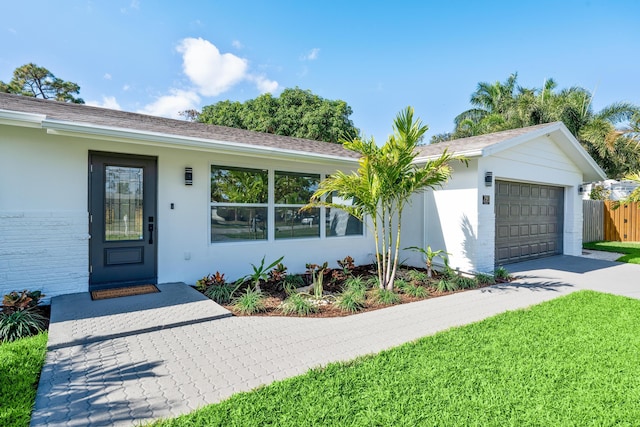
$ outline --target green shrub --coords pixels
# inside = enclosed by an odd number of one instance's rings
[[[18,310],[11,312],[3,310],[0,314],[0,341],[5,342],[10,342],[18,339],[27,337],[38,333],[44,331],[46,324],[46,318],[37,312],[32,307],[22,310]]]
[[[455,280],[456,284],[459,289],[469,289],[476,288],[478,285],[475,278],[468,277],[462,276],[458,276]]]
[[[407,276],[412,282],[417,283],[427,283],[429,280],[428,274],[422,271],[411,269],[413,270],[409,270],[406,274]]]
[[[414,285],[402,279],[395,280],[394,286],[400,291],[405,294],[410,296],[415,297],[423,298],[429,296],[429,292],[424,286]]]
[[[495,284],[495,280],[493,275],[485,273],[476,273],[475,277],[478,284],[481,285],[491,285]]]
[[[367,291],[368,283],[364,281],[361,277],[349,277],[344,283],[342,288],[346,291],[350,291],[359,292],[363,294]]]
[[[400,296],[392,290],[377,288],[372,291],[372,298],[374,302],[381,304],[398,304],[401,300]]]
[[[337,299],[336,304],[337,307],[344,311],[354,313],[360,311],[365,308],[366,304],[365,305],[366,297],[364,291],[360,291],[355,289],[347,289],[340,294]]]
[[[225,283],[221,284],[216,284],[209,286],[204,290],[204,294],[211,299],[216,302],[220,304],[227,304],[231,302],[234,294],[239,287],[242,281],[238,281],[240,282],[236,284],[229,284]]]
[[[456,279],[458,275],[456,271],[447,265],[446,265],[440,273],[440,277],[448,280],[451,281]]]
[[[494,276],[497,281],[501,281],[503,282],[512,280],[512,276],[510,274],[507,269],[502,266],[498,266],[494,271]]]
[[[436,282],[435,286],[437,290],[441,292],[445,292],[454,291],[458,289],[458,287],[456,283],[456,281],[447,279],[447,278],[442,277],[439,281]]]
[[[286,275],[281,283],[282,283],[282,288],[285,293],[290,294],[294,293],[296,289],[304,286],[305,284],[303,277],[300,275],[294,274],[296,275]]]
[[[252,314],[265,311],[266,309],[261,291],[251,287],[248,287],[245,292],[241,294],[233,300],[233,306],[235,310],[242,314]]]
[[[295,314],[301,316],[305,316],[314,313],[318,311],[317,305],[313,304],[309,299],[302,295],[297,293],[293,293],[287,297],[285,301],[282,302],[279,308],[285,315]]]

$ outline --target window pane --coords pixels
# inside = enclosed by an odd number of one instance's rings
[[[361,221],[355,217],[340,209],[334,208],[328,208],[326,216],[326,237],[336,236],[363,235],[363,225]]]
[[[215,206],[211,208],[211,242],[230,241],[255,240],[267,240],[267,207],[259,207]]]
[[[268,174],[266,170],[237,168],[229,168],[217,166],[211,166],[211,201],[216,202],[239,203],[267,203],[268,193]]]
[[[311,197],[318,187],[320,175],[275,171],[275,204],[307,204]]]
[[[143,168],[110,166],[105,167],[105,214],[104,218],[105,224],[105,241],[131,240],[143,240]]]
[[[275,209],[275,222],[276,228],[275,239],[296,238],[320,237],[320,223],[319,225],[320,212],[319,208],[315,208],[300,212],[298,207],[280,207]]]

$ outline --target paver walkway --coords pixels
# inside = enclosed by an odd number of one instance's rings
[[[475,322],[496,314],[542,302],[581,289],[591,289],[640,298],[640,266],[577,257],[559,256],[509,266],[509,270],[523,277],[515,282],[342,318],[316,319],[273,317],[228,317],[221,307],[193,296],[194,300],[172,305],[164,296],[195,292],[184,284],[162,285],[162,293],[108,300],[115,306],[120,303],[129,309],[106,313],[94,322],[89,314],[81,314],[83,305],[89,310],[99,301],[69,307],[68,296],[53,299],[49,350],[41,378],[31,426],[128,426],[162,417],[172,417],[224,399],[237,392],[303,373],[312,367],[380,351],[451,327]],[[140,311],[131,311],[136,305],[134,298],[145,301]],[[154,327],[154,318],[157,324],[174,323],[161,327]],[[189,324],[188,317],[198,323]]]

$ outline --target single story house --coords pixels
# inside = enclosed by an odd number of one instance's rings
[[[303,272],[307,263],[332,262],[349,255],[359,263],[373,263],[375,248],[372,233],[344,212],[320,208],[300,214],[299,210],[324,177],[338,170],[348,171],[357,168],[358,155],[336,144],[280,136],[0,93],[0,294],[22,289],[41,289],[48,297],[130,284],[184,282],[192,284],[204,275],[220,271],[231,280],[246,274],[265,257],[268,264],[281,256],[291,272]],[[463,271],[492,271],[495,265],[551,254],[580,254],[582,229],[580,184],[604,179],[604,174],[560,122],[421,147],[418,162],[425,162],[445,149],[468,158],[470,165],[456,164],[452,180],[443,189],[416,195],[405,217],[402,246],[429,246],[449,252],[450,265]],[[409,250],[403,255],[410,264],[423,265],[423,259]]]

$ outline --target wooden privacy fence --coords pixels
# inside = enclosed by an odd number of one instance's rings
[[[640,211],[638,203],[632,203],[625,205],[620,205],[618,209],[613,209],[614,201],[601,201],[585,200],[583,203],[583,242],[588,242],[601,240],[608,241],[640,241]]]
[[[583,242],[587,242],[600,241],[604,240],[604,205],[603,201],[597,200],[583,200]]]

